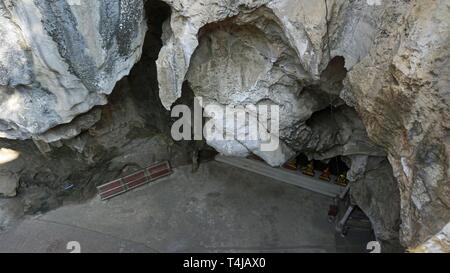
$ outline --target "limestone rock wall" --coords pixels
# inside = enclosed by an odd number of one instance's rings
[[[147,28],[142,0],[103,0],[99,1],[81,0],[54,0],[50,1],[28,0],[1,0],[0,5],[0,106],[0,137],[16,139],[26,139],[38,136],[57,125],[70,122],[78,115],[88,111],[97,105],[103,105],[107,103],[106,95],[111,93],[117,81],[127,74],[140,57],[145,33]]]
[[[348,75],[348,85],[353,101],[365,124],[369,135],[374,141],[385,147],[389,154],[389,158],[399,185],[401,196],[401,213],[402,217],[401,236],[405,245],[413,245],[426,239],[432,234],[437,233],[450,219],[450,165],[449,108],[450,72],[449,68],[450,46],[450,3],[446,1],[414,1],[400,9],[392,9],[387,13],[393,15],[382,24],[373,46],[368,55],[359,62]]]
[[[166,111],[159,100],[155,61],[161,46],[161,25],[171,11],[167,8],[159,5],[145,5],[146,12],[150,17],[146,23],[148,27],[143,44],[143,53],[138,63],[135,64],[128,75],[116,83],[106,105],[96,106],[87,112],[77,115],[70,123],[57,125],[46,131],[27,140],[13,140],[0,137],[0,232],[13,223],[16,218],[24,214],[41,213],[65,204],[84,201],[97,193],[96,186],[122,176],[130,174],[157,161],[169,160],[173,167],[189,163],[191,150],[188,143],[175,143],[170,137],[170,112]]]

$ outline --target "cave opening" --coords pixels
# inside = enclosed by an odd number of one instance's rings
[[[329,92],[336,94],[342,90],[343,86],[343,81],[346,77],[348,72],[345,66],[345,58],[342,56],[334,56],[329,62],[324,70],[321,75],[321,82],[324,83],[321,87],[324,91]]]
[[[310,160],[306,154],[302,153],[299,153],[295,158],[297,164],[300,168],[306,166],[311,162],[313,162],[314,168],[314,170],[321,172],[328,168],[331,174],[337,177],[338,176],[342,174],[346,174],[350,169],[345,161],[342,156],[339,155],[329,159],[325,160]]]
[[[116,112],[121,112],[115,109],[125,108],[124,103],[127,99],[136,111],[138,116],[142,118],[144,122],[144,126],[164,133],[168,133],[168,123],[170,118],[170,114],[162,105],[159,96],[159,88],[157,78],[157,71],[156,62],[159,52],[163,45],[162,39],[163,29],[163,24],[170,18],[171,12],[170,6],[159,0],[146,1],[144,6],[147,22],[147,30],[143,44],[141,58],[133,67],[128,75],[119,81],[111,95],[108,98],[109,103],[104,107],[102,118],[104,124],[96,125],[108,127],[112,120],[112,115]]]
[[[355,190],[350,190],[351,198],[362,210],[358,213],[367,216],[372,221],[377,238],[389,240],[396,237],[396,222],[390,222],[382,228],[379,223],[384,220],[378,213],[370,191],[362,192],[363,184],[370,183],[389,184],[389,190],[393,190],[393,175],[384,152],[368,138],[364,124],[353,107],[348,106],[340,96],[348,72],[344,56],[335,56],[325,65],[318,80],[310,80],[297,55],[287,41],[279,22],[273,18],[271,11],[267,9],[259,9],[250,14],[240,15],[203,27],[198,35],[199,45],[193,54],[186,78],[186,82],[193,94],[201,96],[205,99],[225,106],[252,103],[268,102],[281,106],[280,119],[280,139],[285,150],[292,150],[284,155],[263,152],[251,144],[242,141],[208,142],[219,154],[244,156],[267,162],[266,168],[281,166],[296,169],[301,180],[302,169],[312,163],[314,172],[302,171],[319,180],[320,175],[331,183],[339,184],[339,177],[344,176],[347,181],[341,184],[355,184]],[[383,229],[390,228],[390,235],[386,236]],[[236,160],[235,166],[248,164]],[[270,172],[261,169],[257,172]]]
[[[281,133],[289,132],[281,139],[294,148],[297,162],[301,166],[305,166],[312,161],[317,172],[321,173],[328,167],[331,175],[336,177],[354,171],[354,166],[361,156],[368,156],[367,163],[372,173],[379,166],[386,167],[384,163],[376,165],[382,152],[373,152],[364,127],[355,110],[339,98],[347,72],[345,65],[345,58],[341,56],[334,57],[326,66],[318,82],[308,82],[307,75],[301,65],[293,49],[288,45],[280,27],[265,10],[261,9],[258,13],[264,20],[264,29],[250,18],[233,18],[223,23],[215,23],[201,29],[199,36],[199,45],[193,55],[180,98],[173,105],[186,104],[193,110],[193,97],[200,96],[223,105],[238,101],[253,102],[269,101],[283,106],[282,114],[289,119],[281,120]],[[158,131],[170,136],[170,126],[174,121],[170,116],[170,112],[163,107],[159,95],[156,66],[159,51],[162,47],[163,25],[170,16],[170,9],[165,3],[158,1],[147,1],[146,6],[149,28],[144,44],[142,58],[135,66],[126,80],[132,97],[140,115],[146,118],[146,127],[155,127]],[[228,144],[222,146],[200,141],[183,141],[175,144],[184,156],[184,163],[205,162],[224,152],[224,148],[230,148]],[[379,215],[375,215],[366,212],[377,209],[365,199],[359,204],[372,221],[379,221]],[[306,106],[310,108],[306,109],[309,115],[292,116],[290,113]],[[261,156],[258,152],[244,147],[244,155],[253,154]],[[363,178],[368,175],[364,171],[357,174]],[[122,100],[118,92],[111,97],[118,96],[117,102]],[[294,130],[291,125],[296,123],[300,126]],[[261,78],[264,84],[257,84]],[[303,130],[308,134],[298,134]],[[290,157],[279,163],[285,163]],[[224,166],[221,171],[227,172]],[[275,82],[273,78],[281,79]]]
[[[163,24],[170,18],[171,12],[170,6],[169,6],[161,0],[145,1],[145,8],[147,20],[147,25],[148,29],[145,38],[143,46],[141,59],[133,68],[128,78],[130,85],[131,94],[141,111],[139,112],[144,115],[147,122],[147,126],[155,126],[163,132],[167,133],[167,124],[169,120],[170,113],[163,107],[159,95],[159,90],[157,78],[157,74],[156,61],[163,44],[162,40],[163,30]]]
[[[348,151],[353,144],[359,145],[364,129],[355,111],[339,99],[339,93],[343,86],[342,81],[346,76],[345,59],[339,56],[332,59],[323,72],[319,82],[310,81],[281,27],[269,9],[263,9],[202,28],[199,34],[199,45],[193,56],[181,96],[173,105],[184,104],[192,108],[193,98],[197,95],[224,105],[251,102],[256,104],[269,102],[281,105],[281,124],[282,141],[287,143],[300,166],[305,166],[312,161],[318,174],[328,167],[331,175],[336,177],[353,169],[352,151]],[[103,167],[90,167],[83,175],[95,178],[85,178],[81,175],[71,175],[63,182],[86,179],[90,193],[95,194],[95,184],[133,173],[154,161],[168,160],[176,167],[197,162],[202,164],[230,147],[239,147],[231,153],[242,155],[256,154],[266,161],[271,158],[271,154],[263,155],[250,147],[240,147],[239,143],[210,145],[204,141],[189,141],[175,142],[171,140],[170,130],[174,120],[161,102],[157,77],[156,61],[163,45],[164,27],[171,15],[171,8],[162,1],[145,1],[145,8],[148,27],[140,61],[135,64],[129,75],[117,83],[115,90],[108,98],[109,103],[101,108],[101,120],[73,141],[61,141],[69,149],[77,151],[76,157],[93,165],[103,163]],[[226,176],[228,180],[223,195],[229,198],[221,200],[216,188],[206,193],[206,204],[214,213],[221,214],[226,208],[225,203],[232,207],[234,202],[244,202],[228,197],[251,193],[248,189],[254,188],[253,202],[262,206],[261,199],[267,198],[267,204],[280,202],[285,211],[289,211],[290,204],[281,202],[277,192],[290,192],[281,196],[291,200],[296,193],[291,189],[278,188],[276,184],[268,186],[272,181],[261,176],[252,176],[225,165],[212,165],[211,170],[200,169],[200,173],[219,181]],[[320,208],[326,218],[326,207],[322,198],[302,192],[296,201],[313,200],[305,207]],[[292,222],[301,227],[302,221],[287,221],[274,209],[267,207],[267,218],[279,219],[283,225],[282,230],[288,229]],[[268,231],[265,235],[272,244],[277,245],[278,237]],[[374,168],[385,165],[373,159],[367,164]],[[304,214],[305,219],[311,219],[309,212],[300,209],[295,213]],[[263,180],[267,185],[260,190],[256,185]],[[278,165],[285,163],[291,156],[279,159]],[[330,228],[320,222],[320,229],[324,232]],[[35,175],[33,179],[47,180],[44,175]],[[192,176],[201,181],[201,177],[192,174],[181,179]],[[195,202],[178,197],[188,204]],[[372,204],[364,204],[365,212]],[[364,148],[359,148],[358,153],[365,153]],[[78,184],[70,183],[77,191]],[[232,183],[239,182],[243,189]],[[248,213],[243,205],[242,214]],[[48,207],[44,204],[37,209]]]

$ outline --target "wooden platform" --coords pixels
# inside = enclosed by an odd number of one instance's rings
[[[311,177],[303,175],[299,172],[281,168],[275,168],[270,166],[263,162],[251,159],[236,157],[230,157],[219,155],[215,156],[216,161],[231,165],[249,171],[275,179],[279,181],[294,185],[317,193],[332,197],[338,196],[346,188],[339,185],[337,185],[331,182],[326,182],[321,180],[317,177]]]

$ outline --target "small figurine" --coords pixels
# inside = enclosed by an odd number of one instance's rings
[[[346,175],[342,174],[341,175],[340,174],[336,180],[336,184],[343,186],[347,186],[347,185],[349,182],[347,178],[346,179]]]
[[[307,166],[302,169],[302,172],[304,175],[313,176],[315,175],[314,168],[314,164],[312,160]]]
[[[324,170],[323,171],[319,178],[322,180],[329,181],[331,180],[331,175],[330,168],[328,167]]]
[[[297,163],[296,159],[291,159],[293,160],[290,160],[283,165],[283,168],[296,171],[297,169]]]

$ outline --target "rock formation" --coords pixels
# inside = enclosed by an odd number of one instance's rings
[[[48,157],[65,157],[64,148],[78,156],[77,170],[97,168],[106,162],[114,170],[142,162],[142,145],[161,146],[153,155],[164,158],[173,145],[168,137],[167,129],[171,122],[167,110],[185,100],[187,89],[206,102],[237,109],[248,104],[272,104],[280,106],[280,133],[271,137],[280,138],[280,148],[274,152],[261,152],[259,142],[244,142],[234,139],[224,142],[208,141],[209,145],[224,154],[245,156],[251,153],[257,154],[273,166],[281,165],[295,154],[304,153],[311,159],[327,161],[341,155],[350,169],[348,176],[352,183],[352,196],[371,219],[378,239],[386,241],[399,239],[407,247],[419,245],[438,232],[450,221],[450,139],[449,135],[450,75],[450,3],[445,0],[392,0],[326,0],[320,1],[298,0],[163,0],[121,0],[55,0],[51,1],[1,0],[0,8],[0,137],[27,141],[1,140],[3,147],[33,150],[28,157],[43,158],[44,165],[50,164]],[[0,166],[0,182],[6,189],[3,194],[14,195],[19,181],[38,181],[40,177],[28,177],[37,166],[17,159],[11,174],[12,163]],[[68,169],[62,168],[55,176],[56,184],[66,181]],[[152,90],[138,91],[140,83]],[[222,133],[226,134],[235,129],[225,126]],[[175,154],[187,152],[185,147],[177,150]],[[123,157],[130,150],[133,159]],[[130,76],[119,82],[135,66]]]
[[[447,239],[450,238],[450,224],[447,224],[441,231],[434,236],[433,236],[424,243],[418,247],[409,249],[409,252],[414,253],[449,253],[450,251],[450,241]]]
[[[111,93],[117,81],[129,73],[135,62],[139,60],[146,30],[145,15],[142,0],[112,1],[84,1],[79,0],[63,1],[38,1],[28,0],[12,1],[6,0],[0,2],[0,93],[0,106],[2,110],[0,114],[0,136],[15,139],[26,139],[37,136],[58,125],[68,123],[78,115],[88,111],[97,105],[103,105],[107,103],[106,95]]]
[[[190,147],[185,143],[175,143],[170,137],[170,113],[164,109],[158,97],[155,60],[161,47],[161,26],[171,10],[154,4],[145,6],[139,1],[117,1],[113,2],[108,0],[94,10],[91,1],[53,1],[71,8],[73,13],[80,14],[78,20],[83,24],[93,24],[82,27],[93,34],[101,27],[109,39],[108,52],[101,53],[109,60],[97,68],[86,63],[86,70],[97,71],[92,76],[103,74],[109,78],[102,84],[112,90],[100,89],[91,89],[88,94],[82,80],[73,80],[69,72],[51,70],[29,70],[41,74],[39,79],[47,77],[61,77],[60,83],[71,80],[73,89],[57,84],[51,90],[62,96],[61,103],[65,103],[74,116],[69,123],[47,119],[41,116],[41,123],[52,127],[47,129],[41,128],[38,133],[34,133],[13,120],[14,116],[8,116],[2,105],[2,113],[8,121],[3,122],[2,116],[0,124],[10,123],[11,127],[0,129],[2,135],[12,139],[0,138],[0,197],[11,197],[17,194],[17,207],[0,211],[0,225],[11,221],[2,221],[2,217],[9,218],[5,211],[14,211],[14,214],[43,212],[69,202],[79,202],[95,195],[95,186],[121,175],[129,174],[156,161],[170,160],[174,167],[188,162]],[[26,95],[35,95],[40,99],[28,109],[26,105],[17,104],[18,111],[24,111],[24,118],[29,114],[33,118],[37,110],[42,111],[42,106],[37,102],[44,102],[62,117],[69,113],[58,105],[44,101],[57,95],[39,97],[39,93],[22,93]],[[6,85],[0,85],[0,103],[8,103],[10,93],[27,88],[31,92],[41,85],[37,82],[24,85],[14,86],[11,81]],[[4,12],[8,11],[8,15],[1,19],[13,20],[9,14],[26,3],[28,9],[34,7],[34,1],[21,1],[17,4],[13,1],[0,1]],[[92,35],[91,46],[98,46],[98,53],[103,50],[102,42]],[[97,105],[83,96],[99,97],[106,105]],[[61,57],[59,52],[43,47],[57,60]],[[125,44],[130,43],[129,52],[126,46],[119,50],[118,41],[123,38]],[[125,23],[136,16],[141,16],[136,24]],[[79,53],[91,55],[96,52],[83,48]],[[25,43],[7,44],[18,48],[29,45]],[[118,28],[128,33],[119,40]],[[13,64],[5,70],[1,70],[0,75],[5,71],[11,75]],[[29,48],[25,51],[33,58],[38,58],[32,55],[33,49]],[[111,20],[111,22],[101,22],[101,18]],[[61,21],[66,19],[65,15],[58,17]],[[61,10],[67,13],[71,10],[65,8]],[[152,16],[146,21],[145,14]],[[68,106],[73,103],[82,107]],[[2,56],[1,62],[9,59]],[[77,12],[88,11],[94,14]],[[9,53],[5,56],[15,57]],[[99,17],[102,12],[108,13]],[[14,138],[25,138],[20,141]],[[0,47],[6,46],[1,42]],[[70,46],[82,46],[75,44]]]
[[[426,1],[217,1],[180,1],[168,1],[174,11],[165,31],[167,35],[157,63],[161,99],[167,109],[180,94],[183,81],[188,80],[194,92],[222,104],[257,103],[262,100],[270,100],[286,110],[282,118],[281,138],[288,147],[296,151],[310,150],[314,153],[325,153],[319,146],[346,145],[338,138],[325,140],[319,136],[314,137],[310,126],[305,126],[305,122],[315,111],[323,109],[330,104],[330,100],[320,100],[320,94],[330,96],[333,105],[342,103],[334,96],[339,96],[359,114],[371,140],[382,147],[387,154],[397,179],[401,198],[401,238],[404,245],[414,245],[441,229],[449,220],[449,138],[448,133],[449,47],[449,4],[445,1],[436,1],[431,4]],[[334,79],[324,74],[335,56],[343,56],[348,74],[341,89],[333,83]],[[389,213],[397,199],[381,201],[380,196],[395,195],[396,186],[391,182],[384,193],[374,193],[372,206],[377,206],[381,215]],[[380,150],[359,151],[364,145],[348,145],[356,149],[348,155],[369,155]],[[313,140],[320,142],[312,149],[307,149]],[[339,147],[339,153],[343,154],[345,149]],[[366,141],[367,137],[355,137]],[[322,130],[330,130],[327,125]],[[331,137],[328,131],[324,136]],[[392,218],[391,224],[398,221]],[[336,76],[339,71],[330,74]]]

